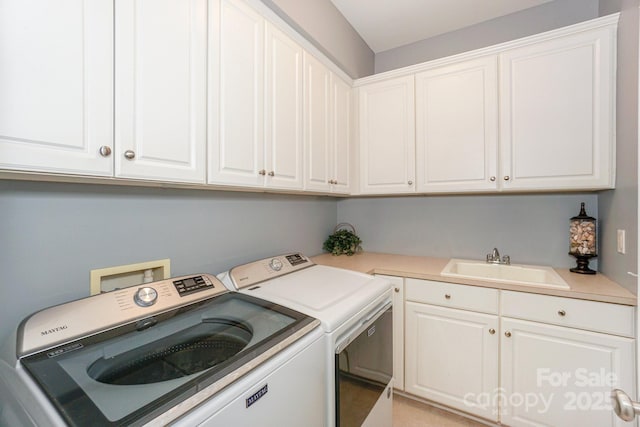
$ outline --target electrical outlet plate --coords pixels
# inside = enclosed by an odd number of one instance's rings
[[[626,234],[625,230],[618,229],[617,232],[617,252],[621,254],[626,254]]]
[[[162,280],[171,277],[170,268],[170,259],[164,259],[140,263],[117,266],[91,270],[90,275],[90,289],[91,295],[95,295],[99,293],[143,283],[145,270],[153,270],[153,281]]]

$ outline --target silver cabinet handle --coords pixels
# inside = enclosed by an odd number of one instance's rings
[[[451,295],[449,294],[445,294],[445,299],[449,300],[450,298],[451,300]]]
[[[495,334],[496,330],[494,328],[490,328],[492,329],[489,329],[489,333],[492,335]]]
[[[635,416],[640,413],[640,403],[638,402],[632,401],[630,397],[623,391],[618,389],[614,389],[611,394],[614,410],[618,417],[625,421],[629,422],[634,420]]]
[[[490,179],[490,181],[494,182],[495,180],[496,182],[496,177],[495,176],[491,176]]]
[[[511,337],[512,333],[511,335],[511,332],[507,331],[506,333],[505,331],[505,335],[507,338]]]
[[[556,313],[558,313],[558,315],[564,317],[566,315],[566,311],[564,310],[560,310]]]
[[[276,174],[275,173],[274,171],[270,171],[268,174],[268,176],[272,177]]]
[[[397,287],[395,287],[394,290],[397,294],[398,293],[400,292],[400,289]]]
[[[408,183],[408,185],[413,185],[413,181],[411,180],[409,180]]]
[[[124,153],[124,157],[129,160],[131,160],[135,158],[135,152],[132,150],[126,150]]]
[[[263,169],[259,171],[258,174],[263,176],[266,175],[266,170]]]
[[[507,175],[506,177],[505,175],[503,179],[506,181],[509,181],[510,180],[510,176]]]
[[[104,157],[107,157],[111,155],[112,151],[111,147],[107,146],[101,146],[99,149],[99,154]]]

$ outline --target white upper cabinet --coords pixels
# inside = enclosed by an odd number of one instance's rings
[[[116,44],[115,69],[115,156],[116,177],[204,183],[206,170],[206,110],[207,0],[116,0],[115,35]]]
[[[302,49],[286,35],[271,25],[256,11],[239,0],[213,0],[211,6],[209,55],[210,59],[209,110],[209,155],[209,172],[208,179],[210,183],[290,189],[302,189]]]
[[[303,175],[302,171],[303,163],[303,125],[302,120],[303,98],[303,81],[302,70],[303,52],[301,47],[290,38],[272,25],[267,23],[266,30],[266,106],[265,110],[266,126],[266,160],[265,167],[267,172],[266,185],[273,188],[302,189],[303,185]]]
[[[313,190],[330,191],[333,177],[330,169],[332,136],[331,131],[331,74],[329,70],[309,53],[305,52],[304,57],[304,79],[305,97],[304,101],[305,153],[305,189]]]
[[[360,152],[360,189],[362,194],[378,194],[411,193],[415,192],[415,128],[414,75],[409,75],[359,87],[359,130]]]
[[[0,15],[0,168],[7,169],[105,176],[111,176],[113,172],[113,54],[113,0],[80,0],[74,1],[48,0],[44,1],[6,1],[2,3]]]
[[[305,98],[304,105],[305,175],[305,189],[329,192],[348,193],[350,188],[350,181],[349,177],[350,169],[349,164],[351,105],[351,87],[331,72],[318,60],[305,51],[304,58],[304,86]]]
[[[208,140],[208,181],[212,183],[251,186],[260,186],[264,184],[264,157],[264,18],[243,2],[235,0],[218,0],[210,2],[209,59]]]
[[[496,55],[467,61],[422,72],[416,75],[416,142],[417,164],[417,192],[435,192],[485,190],[496,190],[498,110],[497,71],[497,60]]]
[[[412,80],[415,76],[415,141],[417,193],[457,192],[593,190],[613,188],[615,183],[615,91],[617,14],[526,38],[368,78],[359,85],[359,127],[361,192],[365,194],[411,193],[414,189],[406,184],[413,179],[413,115]]]
[[[502,173],[500,177],[504,190],[541,189],[600,189],[613,187],[615,166],[615,36],[616,26],[608,26],[531,44],[505,51],[500,56],[500,129]]]
[[[334,74],[332,74],[331,91],[332,120],[331,122],[332,144],[331,157],[333,167],[329,169],[333,171],[332,180],[332,191],[336,193],[349,194],[351,190],[351,166],[352,158],[351,154],[352,124],[353,117],[352,110],[352,87]]]

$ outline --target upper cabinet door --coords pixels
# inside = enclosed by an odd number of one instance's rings
[[[304,101],[305,153],[305,189],[325,191],[330,191],[333,180],[331,153],[332,136],[331,131],[331,73],[327,68],[311,55],[305,52],[304,57],[304,86],[305,97]]]
[[[73,1],[53,0],[3,1],[0,14],[0,168],[90,175],[111,176],[113,172],[113,158],[110,154],[113,146],[113,0],[77,0]]]
[[[425,71],[416,75],[416,139],[418,182],[418,192],[431,192],[497,190],[496,176],[498,117],[497,60],[496,56],[492,56]]]
[[[502,185],[505,190],[536,189],[587,189],[612,188],[614,184],[615,156],[614,109],[615,81],[615,27],[608,27],[579,33],[510,50],[500,54],[500,135],[502,147]]]
[[[414,75],[361,86],[359,90],[359,124],[361,185],[361,192],[365,194],[415,193],[415,120],[414,89]]]
[[[302,48],[291,39],[272,25],[268,24],[266,30],[266,36],[265,79],[266,83],[265,130],[265,148],[267,177],[266,185],[275,188],[302,189],[303,185],[303,135],[302,112],[303,107]]]
[[[331,96],[332,115],[331,126],[332,132],[331,159],[333,174],[331,179],[333,179],[332,191],[338,193],[349,194],[351,187],[351,182],[350,178],[351,170],[350,166],[351,158],[351,134],[352,130],[351,121],[353,117],[352,110],[352,91],[350,86],[335,75],[333,75],[331,86],[332,91]]]
[[[120,177],[204,183],[206,170],[206,114],[207,0],[116,0],[116,57],[116,97],[115,101],[116,139],[116,176]]]
[[[208,142],[209,175],[208,183],[234,184],[252,186],[263,186],[265,180],[264,149],[264,18],[243,2],[236,0],[212,0],[210,4],[209,51]]]

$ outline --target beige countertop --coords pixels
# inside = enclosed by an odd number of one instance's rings
[[[637,302],[636,295],[601,274],[587,275],[572,273],[567,269],[554,269],[565,280],[571,289],[567,290],[512,284],[442,276],[440,273],[448,262],[450,258],[439,258],[364,252],[353,256],[324,254],[310,258],[317,264],[325,265],[348,269],[371,274],[379,274],[429,280],[526,292],[612,303],[636,306]]]

